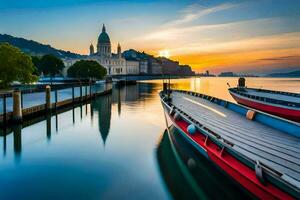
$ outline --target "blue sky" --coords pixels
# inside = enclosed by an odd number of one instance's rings
[[[139,0],[128,1],[124,0],[112,1],[90,0],[0,0],[0,33],[4,33],[35,40],[62,49],[85,54],[88,50],[90,42],[96,43],[102,24],[105,23],[113,44],[113,50],[116,50],[116,45],[119,41],[124,49],[133,48],[157,54],[162,51],[168,51],[172,58],[191,65],[197,70],[213,69],[211,71],[219,71],[229,68],[244,71],[265,71],[285,68],[290,70],[300,66],[300,58],[297,52],[300,48],[300,0],[234,0],[230,1],[220,0],[177,1],[173,0],[166,1],[160,0]],[[240,53],[246,54],[247,59],[240,59],[246,56]]]

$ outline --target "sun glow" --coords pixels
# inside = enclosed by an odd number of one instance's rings
[[[170,53],[169,50],[160,50],[159,53],[159,57],[164,57],[169,58],[170,57]]]

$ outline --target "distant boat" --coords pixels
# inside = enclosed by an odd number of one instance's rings
[[[229,87],[229,91],[232,97],[240,104],[265,112],[281,117],[298,122],[300,122],[300,94],[280,91],[267,90],[265,89],[249,88],[245,87],[245,79],[240,77],[238,87],[230,88]]]
[[[210,161],[236,182],[260,199],[295,199],[300,198],[300,124],[270,115],[256,110],[207,95],[188,91],[166,89],[164,83],[164,89],[160,94],[161,101],[167,118],[166,122],[170,121],[191,146],[191,148],[196,148],[199,156],[202,156]]]

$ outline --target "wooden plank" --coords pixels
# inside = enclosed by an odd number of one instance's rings
[[[269,147],[278,149],[278,148],[284,152],[300,158],[300,154],[299,156],[300,151],[299,147],[300,143],[298,141],[298,145],[295,145],[295,147],[291,147],[287,141],[287,145],[283,143],[280,141],[270,141],[270,137],[265,137],[261,138],[261,134],[255,134],[255,133],[248,130],[244,130],[242,131],[233,126],[232,127],[232,122],[229,126],[226,122],[221,121],[217,119],[209,119],[207,114],[203,114],[199,115],[199,111],[195,113],[191,112],[192,114],[197,115],[197,117],[205,119],[209,122],[213,120],[213,123],[223,127],[226,127],[226,131],[229,131],[233,133],[233,134],[240,133],[236,136],[240,136],[258,143],[258,144],[265,145]],[[190,106],[183,108],[191,111],[192,106],[193,105],[188,105]],[[192,110],[193,111],[197,108],[193,108],[194,110]]]

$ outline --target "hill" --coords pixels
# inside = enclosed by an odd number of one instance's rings
[[[295,71],[284,73],[275,73],[269,74],[266,76],[271,77],[300,77],[300,69],[299,71]]]
[[[21,49],[22,51],[31,55],[35,55],[40,56],[47,54],[51,54],[57,57],[62,58],[82,58],[85,56],[78,54],[77,54],[67,51],[56,49],[52,47],[49,45],[42,44],[32,40],[28,40],[23,38],[20,38],[5,34],[0,34],[0,43],[2,42],[6,42]]]

